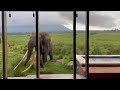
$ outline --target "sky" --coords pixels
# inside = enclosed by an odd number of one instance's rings
[[[89,19],[90,17],[90,23],[89,21],[90,25],[90,29],[94,30],[98,29],[96,30],[101,30],[116,29],[120,29],[120,11],[91,11],[89,15],[90,15]]]
[[[92,30],[107,30],[116,29],[120,29],[120,11],[90,11],[89,16],[89,29]],[[84,11],[79,11],[77,12],[78,16],[77,21],[77,26],[75,26],[79,28],[77,29],[84,30],[85,30],[86,18],[86,12]],[[70,19],[69,16],[70,15],[63,14],[61,15],[68,17],[66,18]]]
[[[62,25],[70,29],[71,30],[73,30],[73,12],[71,11],[58,11],[60,12],[54,11],[48,11],[50,12],[43,11],[41,12],[40,10],[39,15],[39,22],[41,25],[44,24],[50,24],[55,25],[57,24]],[[8,11],[7,13],[7,25],[9,26],[13,26],[22,25],[20,26],[25,25],[35,25],[35,18],[33,16],[33,11],[12,11],[10,12],[12,17],[10,18],[8,17],[9,13]],[[84,27],[85,25],[78,24],[81,26],[77,26],[77,29],[85,29]],[[1,24],[1,18],[0,19],[0,26]],[[0,17],[1,17],[1,13],[0,12]]]
[[[90,30],[101,30],[116,29],[114,28],[120,29],[120,24],[119,26],[120,20],[120,11],[90,11],[89,22],[90,25],[89,26]],[[42,11],[42,13],[40,10],[39,15],[39,22],[41,25],[44,24],[50,24],[54,25],[58,24],[63,25],[68,28],[72,30],[73,28],[73,12],[67,11],[63,11],[65,12],[61,11],[60,12],[54,11],[55,12],[51,11],[47,12],[46,11]],[[31,11],[11,11],[11,13],[12,17],[10,19],[8,16],[8,11],[7,14],[7,24],[8,26],[27,25],[35,25],[35,18],[33,16],[33,12]],[[85,30],[86,14],[86,12],[84,11],[80,11],[76,12],[78,13],[77,23],[76,28],[77,26],[77,30]],[[1,18],[0,19],[0,27],[1,25]],[[1,13],[0,12],[0,17],[1,17]]]
[[[45,12],[39,12],[39,22],[42,26],[42,24],[56,25],[57,24],[66,26],[67,25],[70,23],[72,24],[73,22],[72,18],[73,20],[73,12],[50,12],[52,11],[48,12],[44,11]],[[7,25],[10,26],[15,26],[22,25],[20,26],[25,25],[35,25],[35,17],[33,17],[33,11],[12,11],[10,12],[11,14],[11,18],[8,17],[9,13],[8,11],[7,14]],[[61,13],[65,13],[69,14],[71,19],[70,20],[63,16],[62,15]],[[0,26],[1,24],[1,18],[0,19]],[[0,12],[0,17],[1,17],[1,13]]]

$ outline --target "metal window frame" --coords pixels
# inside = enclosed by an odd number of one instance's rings
[[[86,77],[88,80],[89,70],[89,11],[86,11],[86,34],[85,32],[86,36],[86,40],[84,41],[86,41],[85,46],[86,44],[86,50],[85,48],[86,52],[85,59],[87,60],[85,62],[86,66],[85,64],[86,72]]]
[[[39,11],[35,11],[36,13],[36,42],[37,48],[37,52],[36,57],[37,55],[36,60],[36,78],[40,78],[40,49],[39,45],[40,47],[39,42]]]
[[[8,79],[8,61],[7,58],[8,60],[7,54],[8,56],[7,49],[7,22],[6,11],[1,11],[2,19],[2,43],[3,49],[2,47],[3,55],[3,79]],[[37,50],[37,54],[35,55],[37,55],[36,60],[36,78],[40,78],[39,73],[40,75],[40,67],[39,69],[40,65],[40,55],[39,46],[39,42],[36,42],[37,48],[36,46]],[[38,39],[39,35],[39,14],[37,10],[36,13],[36,19],[35,17],[36,21],[36,41],[39,41],[39,37]]]
[[[89,11],[85,11],[86,13],[86,17],[85,21],[86,19],[85,27],[86,31],[85,29],[85,69],[86,73],[85,71],[85,77],[88,78],[89,66],[88,67],[89,63]],[[74,25],[73,23],[74,27],[74,34],[76,35],[76,20],[77,22],[76,18],[78,17],[77,11],[74,11]],[[74,61],[75,68],[76,66],[76,56],[74,57],[75,61],[74,59],[75,63]],[[75,56],[76,54],[76,46],[75,44],[74,50]],[[76,44],[76,36],[75,36],[74,40],[75,39],[74,43]],[[74,69],[75,71],[76,73],[76,69]],[[76,80],[76,76],[75,74],[75,78]]]
[[[76,79],[76,16],[77,14],[75,10],[73,13],[73,57],[74,61],[73,59],[74,69],[74,79]]]
[[[7,71],[8,73],[7,54],[7,24],[6,11],[1,11],[2,19],[2,38],[3,54],[3,79],[8,79],[8,75]],[[85,43],[86,47],[85,52],[86,50],[86,59],[85,57],[86,61],[86,67],[85,65],[86,71],[86,77],[88,77],[88,70],[89,54],[89,11],[86,11],[86,31],[85,36],[86,34],[85,38],[86,37],[85,41],[86,41]],[[76,79],[76,18],[77,14],[76,11],[73,11],[73,53],[74,61],[73,59],[74,67],[74,79]],[[37,54],[36,61],[36,78],[40,78],[39,73],[40,75],[40,67],[39,69],[40,65],[40,60],[39,62],[40,58],[39,43],[40,42],[36,42],[37,48],[37,52],[36,56]],[[40,12],[36,11],[36,41],[39,41],[39,37],[38,39],[39,35],[39,13]]]
[[[7,58],[8,60],[7,53],[7,23],[6,12],[5,11],[1,11],[2,19],[2,45],[3,49],[2,47],[3,55],[3,79],[8,79],[8,67],[7,60],[8,62]]]

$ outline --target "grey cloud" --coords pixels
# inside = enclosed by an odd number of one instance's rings
[[[29,12],[27,11],[28,12],[18,11],[13,11],[11,12],[12,16],[10,19],[8,16],[8,12],[7,15],[7,24],[11,26],[12,25],[34,25],[35,23],[35,18],[33,18],[32,14],[34,13],[30,11]],[[64,24],[64,23],[66,19],[61,18],[58,13],[59,12],[39,12],[39,22],[40,20],[39,24],[54,24],[52,25],[57,24]],[[2,23],[0,21],[0,24],[1,26],[1,24]],[[0,20],[1,21],[1,18],[0,19]],[[1,17],[1,15],[0,16]]]
[[[77,22],[81,24],[85,25],[85,14],[87,14],[83,11],[81,12],[77,12],[78,15]],[[65,13],[67,12],[60,12],[59,14],[63,17],[71,21],[73,21],[73,12]]]
[[[64,18],[69,20],[73,20],[73,12],[59,12],[60,15]]]
[[[115,27],[116,26],[116,22],[115,24],[116,21],[116,18],[115,18],[111,16],[109,16],[106,12],[106,15],[99,14],[101,13],[99,12],[90,12],[89,16],[90,14],[89,21],[89,25],[92,26],[96,26],[100,27],[107,28]],[[84,11],[78,11],[77,14],[78,14],[77,23],[81,23],[79,24],[85,25],[86,19],[86,12]],[[72,19],[73,15],[72,13],[67,13],[61,12],[63,13],[60,13],[61,16],[69,20],[74,20]]]
[[[86,12],[77,12],[78,15],[77,22],[82,24],[85,25],[86,21]]]
[[[95,26],[107,28],[115,27],[117,25],[115,23],[116,19],[112,17],[107,15],[107,12],[106,15],[101,15],[100,13],[94,12],[90,12],[90,15],[89,20],[90,18],[89,22],[90,26]]]
[[[64,24],[66,20],[68,20],[72,22],[73,22],[73,12],[40,12],[39,14],[40,18],[39,16],[40,20],[39,18],[40,21],[40,24]],[[110,11],[109,13],[107,12],[101,12],[105,14],[104,15],[100,14],[102,13],[98,11],[99,12],[94,11],[92,12],[90,12],[90,19],[89,17],[90,21],[89,19],[90,23],[89,22],[90,26],[95,26],[107,28],[115,27],[116,25],[116,20],[118,19],[114,18],[114,16],[110,15]],[[12,18],[8,18],[7,20],[8,20],[7,24],[10,25],[31,25],[35,24],[35,18],[32,17],[32,12],[11,12],[12,14]],[[77,22],[83,25],[85,25],[86,19],[86,12],[84,11],[79,11],[77,12],[78,14]],[[0,19],[0,26],[1,24],[1,18]],[[1,17],[1,13],[0,12],[0,17]],[[113,13],[112,11],[111,13]]]

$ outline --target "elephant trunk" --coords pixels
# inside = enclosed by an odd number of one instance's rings
[[[29,40],[28,47],[28,52],[26,61],[24,65],[26,65],[30,59],[33,51],[34,46],[32,42],[30,41]]]

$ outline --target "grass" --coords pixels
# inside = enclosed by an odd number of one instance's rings
[[[66,73],[66,74],[73,73],[73,69],[70,69],[68,68],[64,65],[59,64],[58,66],[58,64],[56,65],[55,61],[60,59],[64,59],[65,63],[68,63],[69,61],[73,61],[73,39],[72,34],[53,34],[51,35],[54,49],[54,62],[49,61],[45,64],[45,68],[42,68],[40,69],[40,73],[44,73],[42,74],[49,73],[47,74],[52,73],[58,74],[57,73],[61,74]],[[29,39],[29,36],[8,36],[7,42],[8,46],[8,76],[24,76],[29,75],[36,74],[36,67],[37,66],[33,65],[30,70],[24,73],[20,73],[29,65],[25,66],[20,66],[17,70],[13,71],[14,68],[22,58],[27,50],[27,43]],[[0,52],[0,77],[2,74],[2,46],[0,49],[1,54]]]
[[[94,55],[114,55],[118,54],[119,56],[120,52],[120,33],[116,33],[102,34],[98,34],[100,33],[94,35],[90,35],[90,41],[89,39],[90,47],[89,54]]]
[[[68,68],[67,68],[65,64],[55,64],[56,60],[62,59],[67,63],[71,61],[73,61],[73,35],[71,34],[51,34],[53,44],[54,48],[54,62],[52,62],[48,61],[45,65],[45,68],[41,68],[40,71],[41,74],[50,73],[59,73],[57,74],[67,73],[65,74],[73,73],[73,70]],[[13,69],[22,58],[25,53],[27,50],[27,43],[29,39],[29,36],[8,36],[8,75],[11,76],[24,76],[29,75],[36,74],[36,67],[34,64],[28,72],[22,74],[21,71],[25,69],[28,66],[20,66],[17,70],[13,71]],[[89,54],[94,55],[111,55],[120,54],[120,33],[114,33],[104,34],[99,33],[95,34],[90,34],[89,47]],[[76,54],[85,54],[85,38],[84,34],[77,34],[76,37]],[[2,46],[1,44],[0,51],[0,79],[2,76]]]

